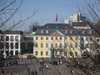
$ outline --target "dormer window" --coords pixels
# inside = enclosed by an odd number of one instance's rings
[[[90,29],[89,34],[92,34],[92,31]]]
[[[66,35],[68,32],[66,29],[65,31]]]
[[[71,35],[73,31],[71,29],[70,33]]]
[[[48,28],[48,26],[45,27]]]
[[[85,34],[85,31],[82,31],[82,34]]]
[[[42,31],[41,29],[41,33],[44,33],[43,29]]]
[[[48,30],[46,30],[47,35],[48,34]]]
[[[57,25],[56,28],[58,28]]]

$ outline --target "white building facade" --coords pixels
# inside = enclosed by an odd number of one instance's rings
[[[3,53],[5,57],[6,56],[11,55],[16,55],[20,53],[21,51],[20,42],[21,44],[21,32],[19,31],[6,31],[2,32],[2,34],[0,36],[0,45],[1,43],[0,48],[1,53]]]

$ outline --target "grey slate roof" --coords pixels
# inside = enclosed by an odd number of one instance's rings
[[[45,25],[38,29],[37,28],[36,35],[50,35],[56,31],[57,30],[61,32],[62,34],[67,35],[79,35],[80,36],[81,35],[86,36],[90,36],[94,34],[89,32],[92,31],[93,33],[93,29],[76,29],[72,27],[74,26],[62,23],[49,23]]]
[[[21,31],[3,31],[3,34],[23,34],[23,32]]]

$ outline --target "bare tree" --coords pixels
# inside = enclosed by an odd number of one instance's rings
[[[30,16],[29,16],[24,19],[20,20],[19,21],[8,28],[6,29],[9,30],[13,30],[11,29],[16,28],[16,26],[20,26],[21,28],[21,25],[20,24],[31,19],[33,17],[34,17],[37,12],[37,10],[32,12],[34,13]]]
[[[1,28],[7,25],[7,24],[13,17],[17,12],[18,10],[21,6],[23,2],[23,0],[20,0],[19,2],[16,0],[1,0],[0,3],[0,28],[3,29]],[[18,4],[18,5],[17,6],[17,4]]]
[[[99,15],[100,9],[100,0],[81,0],[79,1],[83,3],[80,5],[79,3],[79,6],[77,2],[77,5],[80,7],[77,7],[80,11],[81,12],[83,13],[80,13],[86,16],[86,18],[90,19],[93,23],[97,23],[98,22],[100,18],[100,13]]]
[[[29,27],[29,31],[33,31],[33,32],[37,30],[37,29],[41,27],[38,22],[36,22],[32,23]]]

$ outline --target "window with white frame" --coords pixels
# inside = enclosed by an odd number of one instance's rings
[[[36,37],[36,40],[38,40],[38,37]]]
[[[62,43],[61,44],[60,42],[59,47],[62,48]]]
[[[14,36],[11,36],[10,39],[10,41],[14,41]]]
[[[6,49],[9,49],[9,43],[6,43]]]
[[[15,48],[18,49],[18,43],[15,43]]]
[[[15,39],[17,42],[19,37],[17,35],[16,37],[15,35]]]
[[[43,48],[43,43],[41,43],[41,48]]]
[[[35,51],[35,55],[38,55],[38,51]]]
[[[43,40],[43,37],[41,37],[41,40]]]
[[[46,40],[48,40],[48,37],[46,37]]]
[[[43,51],[41,51],[41,57],[43,55]]]
[[[46,48],[48,48],[48,43],[46,43]]]
[[[13,43],[9,44],[11,45],[11,49],[15,48],[14,47],[14,44]]]
[[[4,41],[4,36],[1,36],[1,41]]]
[[[58,47],[56,42],[55,45],[56,49]]]
[[[9,41],[9,36],[6,36],[6,41]]]
[[[48,51],[46,51],[46,56],[48,56]]]

